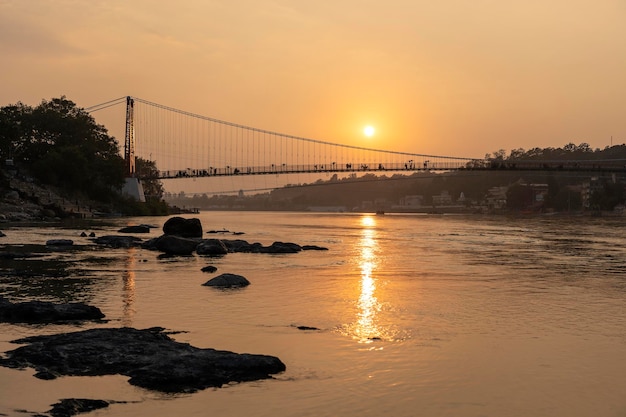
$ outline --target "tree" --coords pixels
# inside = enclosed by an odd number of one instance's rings
[[[91,115],[63,96],[49,101],[42,101],[40,105],[33,108],[20,103],[0,108],[0,140],[2,157],[11,157],[30,170],[43,183],[61,187],[72,193],[80,193],[101,201],[112,199],[124,183],[123,160],[119,153],[118,143],[114,138],[109,136],[105,127],[97,124]]]
[[[163,183],[159,179],[159,173],[155,162],[138,157],[136,159],[136,171],[141,181],[146,199],[162,200],[164,191]]]

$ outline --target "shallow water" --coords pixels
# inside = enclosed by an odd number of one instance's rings
[[[32,370],[20,371],[0,368],[0,413],[15,415],[18,408],[42,413],[61,398],[80,397],[119,401],[91,416],[217,415],[226,416],[590,416],[626,416],[626,278],[625,219],[464,217],[454,216],[207,212],[199,214],[205,229],[243,231],[243,236],[222,235],[254,242],[288,241],[329,247],[327,252],[309,251],[288,255],[230,254],[222,258],[186,257],[157,260],[158,253],[137,249],[66,251],[50,255],[66,263],[67,277],[0,278],[0,293],[16,301],[34,298],[56,301],[84,301],[101,308],[111,322],[102,324],[36,326],[0,324],[0,351],[16,348],[8,341],[27,335],[68,331],[100,326],[162,327],[181,332],[173,337],[199,347],[275,355],[287,365],[287,371],[271,380],[229,385],[192,394],[166,395],[132,387],[124,377],[65,377],[50,382],[34,379]],[[73,238],[76,244],[90,244],[88,239],[77,237],[83,229],[23,228],[6,230],[2,243],[42,243],[51,238]],[[199,271],[207,264],[218,266],[218,273],[229,272],[246,276],[253,284],[241,290],[222,291],[200,286],[214,275]],[[122,225],[146,223],[162,226],[166,218],[136,218],[90,227],[97,235],[112,234]],[[298,325],[318,327],[319,331],[298,331]]]

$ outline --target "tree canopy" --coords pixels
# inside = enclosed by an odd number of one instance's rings
[[[61,187],[97,200],[106,200],[112,197],[124,182],[124,165],[116,139],[108,135],[107,129],[102,125],[97,124],[91,115],[63,96],[49,101],[44,100],[36,107],[27,106],[20,102],[0,108],[0,156],[3,160],[9,158],[29,169],[36,178],[43,183]]]

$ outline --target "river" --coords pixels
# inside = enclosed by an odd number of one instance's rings
[[[173,338],[201,347],[278,356],[288,369],[271,379],[173,396],[130,386],[124,376],[64,377],[51,381],[37,380],[32,369],[23,371],[0,368],[0,415],[24,415],[15,410],[44,413],[61,398],[91,398],[112,401],[108,408],[92,412],[90,416],[391,416],[626,416],[626,218],[503,217],[257,212],[200,212],[203,228],[246,233],[240,236],[217,235],[270,245],[275,240],[322,246],[330,250],[280,255],[234,253],[220,258],[184,257],[157,259],[158,253],[140,249],[62,251],[51,254],[51,259],[74,261],[64,277],[0,278],[0,294],[14,300],[82,301],[100,307],[110,321],[106,324],[58,325],[0,325],[0,351],[16,348],[10,341],[28,335],[55,333],[97,327],[160,327],[179,332]],[[124,225],[150,223],[160,228],[167,218],[121,218],[83,228],[24,227],[6,229],[0,244],[43,243],[50,238],[71,238],[79,245],[91,243],[78,235],[82,231],[113,235]],[[199,270],[208,265],[249,278],[250,287],[227,291],[200,286],[214,275]],[[301,331],[296,326],[312,326],[320,330]],[[148,237],[158,236],[161,229],[154,229]]]

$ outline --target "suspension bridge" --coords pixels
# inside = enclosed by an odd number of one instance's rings
[[[84,109],[91,113],[115,106],[126,106],[124,157],[128,177],[144,178],[156,174],[136,171],[136,157],[155,162],[158,169],[157,177],[163,179],[289,174],[343,173],[476,170],[491,170],[496,169],[519,170],[617,171],[626,172],[626,160],[578,161],[503,161],[401,152],[346,145],[275,132],[195,114],[138,98],[127,96]]]

